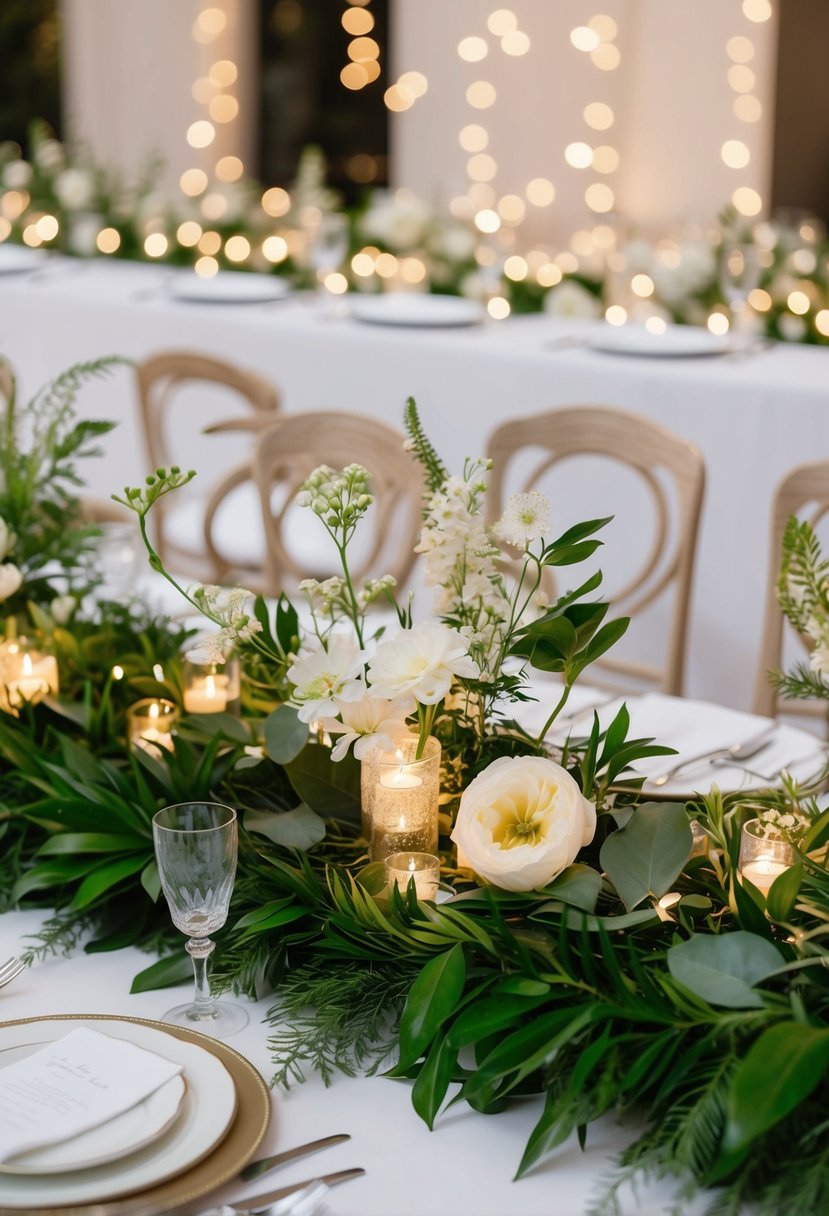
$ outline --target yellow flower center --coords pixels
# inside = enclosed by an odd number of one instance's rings
[[[525,845],[536,846],[545,838],[550,825],[550,810],[558,791],[555,785],[546,785],[543,790],[514,790],[495,799],[490,808],[493,815],[491,826],[493,844],[505,850]]]

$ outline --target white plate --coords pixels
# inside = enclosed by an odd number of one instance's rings
[[[47,255],[44,251],[17,245],[2,243],[0,247],[0,274],[26,272],[37,268],[42,265]]]
[[[662,334],[652,334],[643,325],[627,324],[617,327],[605,325],[588,335],[587,344],[590,349],[609,353],[653,357],[696,357],[722,354],[732,350],[732,342],[728,335],[716,335],[701,327],[691,326],[669,325]]]
[[[58,1143],[22,1153],[7,1162],[0,1162],[0,1173],[25,1175],[74,1172],[123,1158],[153,1142],[171,1127],[180,1110],[186,1089],[184,1078],[178,1075],[133,1107],[102,1125]],[[0,1052],[0,1068],[26,1056],[31,1048],[27,1046]]]
[[[92,1167],[80,1173],[68,1172],[37,1176],[0,1175],[0,1206],[36,1211],[57,1206],[88,1204],[142,1190],[181,1173],[205,1157],[228,1132],[236,1111],[236,1091],[232,1078],[223,1064],[206,1050],[146,1025],[110,1020],[105,1031],[184,1065],[186,1089],[179,1116],[161,1137],[125,1158]],[[86,1026],[101,1031],[101,1021],[81,1018],[56,1021],[43,1020],[0,1027],[0,1060],[9,1061],[62,1037],[77,1026]]]
[[[275,276],[229,271],[221,271],[212,277],[204,278],[190,272],[175,276],[168,290],[171,297],[179,301],[214,303],[258,303],[282,299],[292,291],[289,282]]]
[[[450,327],[475,325],[480,323],[487,317],[484,307],[478,302],[453,296],[397,292],[391,292],[386,294],[349,297],[349,312],[354,319],[367,323],[396,326],[429,327]]]

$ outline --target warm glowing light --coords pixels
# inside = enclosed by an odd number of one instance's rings
[[[496,197],[495,191],[492,186],[486,183],[479,182],[475,182],[470,185],[467,195],[472,202],[475,210],[488,209],[494,208]]]
[[[209,70],[208,75],[209,79],[217,86],[223,88],[233,85],[236,81],[238,77],[238,69],[236,64],[232,61],[227,59],[215,62]]]
[[[354,91],[360,90],[369,83],[369,73],[365,65],[352,62],[346,65],[340,72],[340,80],[344,87]]]
[[[198,240],[198,249],[203,254],[211,256],[219,252],[222,243],[220,235],[214,231],[210,230],[203,233],[202,237]]]
[[[290,196],[287,191],[280,187],[273,187],[264,192],[262,199],[262,206],[267,215],[274,217],[280,217],[286,214],[290,208],[291,204]]]
[[[414,96],[407,90],[398,85],[393,85],[386,90],[384,97],[384,101],[387,108],[394,112],[402,112],[408,110],[413,104],[415,100]]]
[[[567,163],[573,167],[581,169],[589,167],[593,159],[593,150],[587,143],[581,142],[574,142],[566,146],[564,153],[564,157]]]
[[[428,81],[425,75],[418,71],[409,71],[403,73],[399,78],[398,85],[412,94],[415,98],[419,98],[427,92],[428,88]]]
[[[821,309],[816,315],[814,319],[815,327],[821,335],[829,337],[829,309]]]
[[[214,276],[218,273],[219,267],[218,261],[213,256],[202,256],[196,262],[194,266],[195,273],[201,278],[209,278]]]
[[[200,169],[189,169],[182,174],[179,182],[182,192],[189,197],[195,197],[202,193],[207,187],[208,183],[208,178],[206,173]]]
[[[209,105],[208,109],[210,116],[215,122],[222,123],[233,121],[239,113],[239,101],[230,94],[222,94],[213,98]]]
[[[263,243],[262,248],[262,252],[265,258],[270,262],[275,264],[285,260],[288,254],[288,245],[284,238],[280,236],[274,235],[266,238]]]
[[[615,326],[619,326],[624,325],[627,320],[627,311],[622,305],[610,305],[605,312],[605,318],[608,323]]]
[[[378,60],[367,60],[358,65],[364,69],[367,74],[368,83],[371,83],[379,77],[381,70]]]
[[[516,57],[522,56],[529,51],[531,44],[529,36],[523,31],[517,30],[506,34],[501,39],[501,48],[504,53],[511,56]]]
[[[349,177],[354,181],[365,184],[369,183],[377,178],[379,170],[378,158],[366,153],[357,153],[346,160],[346,171]]]
[[[192,30],[194,39],[201,43],[208,43],[218,36],[225,28],[228,19],[222,9],[215,7],[210,7],[201,11],[195,21]]]
[[[52,240],[58,235],[59,229],[59,224],[57,219],[51,215],[43,215],[36,221],[36,229],[43,241],[48,241]]]
[[[364,251],[360,251],[351,258],[351,267],[354,273],[360,277],[370,277],[374,272],[375,261],[374,257]]]
[[[573,233],[570,242],[570,246],[575,253],[581,256],[589,256],[595,251],[595,245],[592,234],[589,230],[582,229]]]
[[[524,218],[526,211],[526,207],[524,201],[517,195],[509,194],[502,197],[499,201],[497,207],[498,213],[505,222],[509,224],[519,224]]]
[[[111,670],[112,680],[119,681],[124,678],[125,673],[123,667],[116,663]]]
[[[494,210],[488,209],[482,209],[475,214],[474,222],[479,231],[489,234],[497,232],[501,226],[501,221],[499,215]]]
[[[390,279],[396,275],[399,267],[398,260],[394,255],[388,252],[383,252],[378,254],[375,260],[375,268],[376,272],[381,278]]]
[[[615,197],[613,190],[604,183],[593,183],[585,191],[585,202],[590,209],[598,213],[605,213],[614,209]]]
[[[221,220],[226,213],[228,206],[228,202],[225,196],[220,193],[211,193],[204,196],[201,205],[201,211],[205,218],[212,221]]]
[[[489,137],[488,133],[484,127],[478,124],[470,124],[461,129],[459,136],[459,142],[461,147],[466,151],[471,153],[481,151],[487,147],[489,142]]]
[[[540,177],[532,179],[527,185],[526,190],[526,195],[529,202],[535,206],[548,206],[554,201],[556,193],[555,188],[552,182],[545,178]]]
[[[515,13],[507,9],[500,9],[492,12],[487,19],[487,27],[492,34],[499,37],[512,32],[516,30],[518,22]]]
[[[817,265],[817,260],[813,251],[809,249],[796,249],[791,256],[791,262],[794,269],[799,273],[806,275],[813,273]]]
[[[735,98],[733,105],[734,113],[741,121],[753,123],[759,121],[762,116],[762,103],[755,96],[748,94],[744,94]]]
[[[373,28],[375,23],[373,15],[365,9],[352,7],[347,9],[342,15],[341,20],[342,25],[347,33],[356,36],[368,34]]]
[[[555,263],[564,275],[574,273],[578,270],[579,266],[578,258],[573,254],[568,251],[564,251],[556,255],[555,259]]]
[[[591,102],[584,108],[583,116],[588,126],[595,130],[607,130],[614,124],[614,112],[610,106],[602,102]]]
[[[177,230],[176,235],[179,244],[185,247],[193,247],[197,244],[202,235],[202,227],[198,222],[190,220],[180,224]]]
[[[466,100],[473,108],[482,109],[486,109],[493,105],[496,99],[496,91],[494,87],[490,82],[484,81],[477,81],[470,84],[466,91]]]
[[[752,69],[742,64],[736,64],[729,68],[727,75],[728,81],[734,91],[740,93],[748,93],[754,88],[755,82],[755,74]]]
[[[245,261],[249,257],[251,250],[251,245],[247,238],[241,235],[237,234],[232,236],[226,241],[224,251],[226,256],[230,261],[238,263]]]
[[[749,38],[742,36],[736,36],[729,39],[726,44],[726,51],[729,58],[735,63],[748,63],[754,56],[755,50],[754,45]]]
[[[347,51],[349,58],[353,61],[358,63],[368,60],[378,60],[380,53],[380,48],[376,40],[368,37],[358,37],[351,41],[348,46]]]
[[[757,191],[750,187],[743,186],[736,189],[732,195],[732,203],[739,213],[746,216],[758,215],[762,208],[762,200],[760,195]]]
[[[10,236],[12,229],[11,223],[4,217],[0,217],[0,242],[5,241]]]
[[[212,123],[206,120],[198,120],[191,124],[187,131],[187,141],[190,146],[194,148],[204,148],[210,145],[213,141],[215,137],[215,128]]]
[[[570,37],[571,44],[577,49],[583,52],[591,52],[600,46],[600,37],[596,30],[588,26],[578,26],[571,30]]]
[[[666,331],[667,327],[666,321],[662,317],[654,315],[649,317],[645,320],[645,329],[650,333],[656,335],[662,334]]]
[[[405,282],[415,285],[423,282],[426,276],[426,267],[422,261],[418,258],[412,257],[401,258],[399,262],[400,273]]]
[[[168,241],[166,236],[162,233],[152,233],[145,239],[143,248],[148,257],[161,257],[168,251]]]
[[[338,295],[345,294],[348,290],[348,280],[341,272],[332,272],[325,275],[323,282],[326,290],[333,294]]]
[[[721,157],[726,166],[736,169],[740,169],[746,167],[750,161],[750,151],[747,145],[743,142],[739,140],[728,140],[723,143],[721,149]]]
[[[610,43],[602,43],[595,50],[591,51],[590,56],[592,63],[598,68],[603,71],[613,71],[619,66],[621,59],[621,54],[618,48],[614,45]]]
[[[502,320],[507,318],[511,311],[511,307],[508,301],[503,297],[497,296],[490,299],[487,303],[487,311],[489,316],[496,320]]]
[[[631,281],[632,292],[641,298],[648,298],[653,294],[655,287],[654,282],[649,275],[643,273],[639,273],[634,275]]]
[[[794,290],[787,296],[787,305],[790,311],[797,315],[804,315],[809,311],[810,305],[810,301],[805,292],[798,290]]]
[[[507,258],[504,263],[504,273],[506,277],[513,281],[523,281],[527,277],[529,270],[527,261],[521,256],[514,255]]]
[[[602,145],[593,150],[592,163],[593,170],[603,174],[609,174],[615,172],[619,165],[620,159],[618,151],[613,147],[609,145]]]
[[[761,312],[769,311],[772,305],[772,297],[766,290],[759,288],[754,288],[747,297],[749,305],[756,311]]]
[[[707,328],[713,334],[720,336],[725,335],[728,331],[730,327],[728,318],[723,312],[712,312],[709,316],[707,322]]]
[[[107,227],[99,232],[96,239],[96,246],[101,253],[107,254],[111,254],[117,251],[121,243],[121,237],[117,230],[111,227]]]
[[[742,9],[744,16],[750,21],[757,23],[761,23],[770,19],[772,15],[772,8],[770,0],[743,0]]]
[[[30,201],[30,195],[24,191],[8,190],[0,196],[0,202],[4,215],[11,220],[17,219],[26,209]]]
[[[556,285],[562,281],[562,272],[558,266],[551,262],[547,262],[538,269],[536,273],[536,277],[540,286],[547,287],[551,287]]]
[[[194,100],[202,104],[207,104],[216,94],[218,87],[212,80],[207,77],[201,77],[196,79],[191,87],[191,94]]]
[[[22,236],[25,244],[30,247],[36,248],[43,244],[43,239],[40,235],[37,230],[36,224],[28,224],[24,229]]]
[[[462,39],[458,45],[457,52],[461,59],[468,62],[476,62],[485,58],[488,53],[488,46],[486,42],[483,38],[473,36]]]
[[[616,232],[612,226],[604,224],[598,224],[593,229],[593,238],[597,248],[605,251],[613,248],[616,243]]]
[[[497,165],[493,157],[485,153],[481,153],[471,157],[467,163],[467,172],[469,176],[473,181],[484,182],[489,182],[494,178],[497,172]]]
[[[239,180],[242,176],[244,172],[244,165],[240,158],[235,156],[230,155],[220,158],[216,165],[215,172],[217,178],[221,181],[229,183]]]
[[[604,14],[600,14],[591,18],[587,23],[588,27],[596,33],[601,41],[611,41],[616,37],[618,30],[617,24],[613,18]]]

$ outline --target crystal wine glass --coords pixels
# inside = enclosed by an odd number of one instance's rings
[[[176,1006],[164,1015],[163,1020],[181,1026],[200,1029],[217,1037],[224,1038],[242,1029],[248,1022],[247,1012],[238,1004],[217,1001],[210,992],[207,971],[208,960],[216,945],[209,938],[226,922],[237,863],[237,818],[234,809],[215,803],[193,802],[174,805],[158,811],[153,819],[153,837],[161,884],[175,926],[190,937],[186,947],[194,964],[195,992],[193,1004]]]
[[[720,265],[720,286],[724,297],[728,303],[733,317],[735,331],[743,328],[746,306],[751,292],[759,285],[761,270],[757,248],[750,244],[734,244],[723,246]]]
[[[349,234],[347,217],[339,213],[323,214],[312,232],[309,245],[309,260],[315,271],[318,284],[323,293],[324,311],[329,315],[336,315],[337,310],[336,303],[326,283],[328,276],[340,268],[347,254]]]

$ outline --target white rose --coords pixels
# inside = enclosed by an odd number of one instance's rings
[[[475,778],[463,793],[452,839],[466,856],[469,865],[480,877],[505,890],[522,891],[543,888],[573,861],[581,848],[593,838],[596,825],[596,808],[585,799],[573,778],[556,763],[543,757],[500,757]]]
[[[0,562],[4,559],[11,550],[15,542],[16,538],[15,534],[10,530],[5,520],[0,515]]]
[[[87,209],[94,199],[94,181],[92,175],[86,170],[78,168],[66,168],[56,179],[54,184],[55,192],[59,200],[67,209],[77,211]]]
[[[23,575],[17,566],[12,563],[0,564],[0,601],[4,601],[10,597],[19,589],[23,582]]]
[[[28,162],[17,158],[6,165],[3,172],[3,183],[7,188],[17,190],[27,189],[32,175],[32,167]]]

